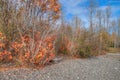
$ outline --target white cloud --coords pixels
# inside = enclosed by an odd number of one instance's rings
[[[69,14],[71,14],[75,16],[75,15],[78,16],[82,16],[82,14],[86,13],[87,10],[86,9],[82,7],[78,7],[78,5],[83,3],[87,1],[85,0],[60,0],[60,4],[61,3],[63,8],[63,12],[65,16]]]

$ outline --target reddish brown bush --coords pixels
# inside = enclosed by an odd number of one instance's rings
[[[22,64],[26,63],[25,64],[27,63],[28,64],[43,65],[47,63],[52,59],[53,59],[55,55],[54,52],[54,44],[55,36],[53,35],[46,37],[43,39],[42,39],[39,37],[40,35],[38,31],[37,34],[34,35],[34,38],[32,38],[28,35],[26,35],[22,37],[21,36],[21,41],[12,42],[11,41],[9,45],[5,45],[6,42],[3,41],[7,41],[5,37],[1,32],[0,35],[0,61],[3,62],[9,62],[13,60],[13,61],[17,59],[18,62],[19,60]],[[39,35],[37,38],[38,33]]]

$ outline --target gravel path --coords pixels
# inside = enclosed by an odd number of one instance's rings
[[[8,71],[0,72],[0,80],[120,80],[120,54],[107,54],[107,55],[96,57],[91,58],[87,59],[82,59],[70,60],[66,60],[61,62],[57,64],[52,65],[44,68],[45,69],[39,70],[23,69],[10,70]]]

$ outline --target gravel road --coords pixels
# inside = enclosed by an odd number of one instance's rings
[[[54,64],[50,66],[48,66],[41,70],[39,70],[33,69],[35,70],[27,69],[17,69],[1,72],[0,73],[0,80],[120,80],[120,54],[108,54],[106,55],[101,56],[97,57],[94,57],[86,59],[82,59],[68,60],[63,61],[56,64]]]

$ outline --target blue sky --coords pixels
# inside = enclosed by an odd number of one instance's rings
[[[78,16],[80,18],[84,21],[87,22],[87,17],[88,19],[87,15],[88,13],[86,7],[89,3],[89,0],[60,0],[60,2],[62,6],[62,12],[64,15],[65,20],[68,21],[73,20],[71,19],[75,16]],[[111,6],[111,13],[112,11],[111,17],[112,19],[116,19],[116,18],[120,17],[120,0],[97,0],[98,5],[98,9],[99,8],[103,10],[109,5]]]

